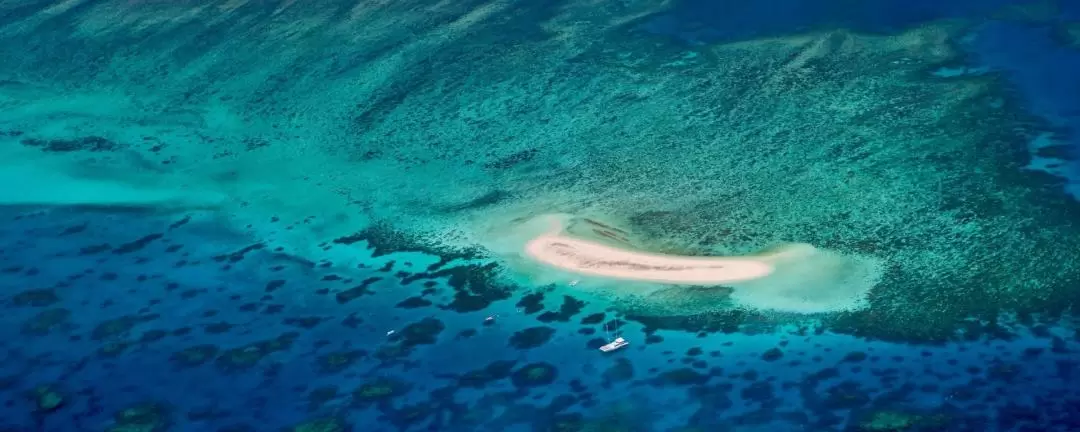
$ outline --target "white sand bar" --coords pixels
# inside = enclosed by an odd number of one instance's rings
[[[880,281],[883,269],[881,259],[869,256],[846,255],[801,243],[785,244],[748,256],[714,257],[668,255],[638,251],[630,241],[607,234],[622,234],[620,230],[568,214],[546,214],[526,220],[517,220],[508,231],[496,231],[487,247],[497,254],[505,254],[550,268],[597,278],[681,285],[722,285],[733,289],[730,294],[719,295],[711,299],[694,292],[680,293],[676,290],[666,290],[664,295],[648,295],[647,299],[661,306],[670,299],[681,303],[675,306],[692,313],[708,310],[719,300],[730,300],[743,307],[799,313],[824,313],[859,309],[867,306],[866,295]],[[574,289],[603,290],[611,294],[633,296],[655,292],[636,285],[633,289],[625,284],[605,284],[589,282]],[[535,278],[550,283],[566,279],[566,275],[544,269]],[[698,296],[695,304],[684,303],[687,297]]]
[[[769,275],[773,270],[773,266],[764,260],[751,258],[693,257],[653,254],[626,250],[568,236],[560,232],[542,234],[528,242],[525,247],[525,254],[538,261],[566,270],[588,275],[623,279],[680,284],[719,284],[757,279]]]

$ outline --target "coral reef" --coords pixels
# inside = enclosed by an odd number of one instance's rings
[[[108,432],[164,432],[168,430],[169,424],[168,411],[163,405],[152,402],[144,402],[124,409],[114,414],[114,424],[109,426],[106,430]]]
[[[527,364],[522,366],[513,372],[510,376],[511,381],[515,387],[525,388],[545,386],[554,382],[558,374],[557,369],[551,364],[539,362]]]
[[[360,406],[365,406],[371,404],[383,404],[395,398],[403,395],[410,390],[410,386],[404,382],[393,378],[381,377],[370,380],[352,392],[354,403]]]
[[[329,417],[327,418],[322,418],[309,420],[287,429],[288,432],[350,432],[351,429],[344,420],[336,417]]]
[[[47,413],[58,409],[65,403],[66,399],[62,393],[57,390],[54,386],[46,385],[36,387],[32,390],[31,395],[33,397],[37,410],[42,413]]]
[[[1080,164],[1077,157],[1080,2],[1047,0],[933,0],[714,2],[701,0],[589,2],[236,0],[217,2],[0,1],[0,270],[0,431],[222,432],[465,431],[815,431],[1044,430],[1080,428],[1076,309],[1080,282]],[[697,280],[683,285],[592,277],[534,263],[520,253],[530,220],[550,213],[575,215],[566,232],[608,248],[687,257],[791,257],[794,249],[816,258],[755,286]],[[618,334],[631,344],[608,354],[596,350]]]

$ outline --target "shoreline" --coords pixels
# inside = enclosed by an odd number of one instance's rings
[[[767,259],[759,257],[696,257],[655,254],[614,247],[567,235],[564,224],[556,217],[549,216],[550,227],[548,231],[529,240],[524,246],[525,255],[538,262],[564,270],[584,275],[618,279],[688,285],[719,284],[750,281],[768,276],[776,269]]]

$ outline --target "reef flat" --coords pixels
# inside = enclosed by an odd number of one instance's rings
[[[1065,1],[901,2],[800,1],[722,6],[690,1],[554,2],[190,1],[0,1],[0,183],[4,318],[0,386],[6,406],[0,430],[123,430],[588,430],[601,421],[629,430],[890,430],[1061,428],[1075,426],[1076,395],[1063,387],[1075,371],[1076,332],[1071,320],[1080,287],[1080,225],[1077,96],[1077,5]],[[857,303],[794,311],[746,292],[827,292],[820,281],[791,278],[749,289],[732,284],[644,288],[629,302],[567,272],[529,269],[503,249],[504,229],[551,212],[592,221],[590,242],[680,257],[746,256],[777,245],[802,244],[873,263],[873,276],[842,285]],[[632,339],[631,355],[599,356],[596,349],[617,332]],[[1002,395],[1022,382],[1029,399]]]
[[[569,6],[540,22],[529,18],[543,12],[519,4],[461,4],[408,13],[366,4],[282,4],[274,7],[243,2],[197,7],[181,4],[143,4],[134,9],[108,2],[19,11],[3,29],[7,58],[4,129],[12,155],[5,176],[42,189],[80,191],[54,200],[56,204],[107,205],[123,196],[127,206],[218,206],[233,226],[301,255],[318,254],[318,244],[380,224],[457,250],[482,246],[489,228],[523,217],[559,211],[625,223],[655,250],[688,255],[744,253],[787,241],[882,258],[889,268],[868,312],[842,317],[835,329],[902,339],[945,338],[973,316],[986,321],[1006,311],[1035,312],[1062,310],[1075,280],[1077,207],[1053,177],[1023,171],[1029,142],[1046,130],[996,75],[939,76],[932,72],[965,59],[957,43],[975,25],[955,20],[925,23],[886,35],[822,29],[689,47],[644,33],[633,25],[666,7],[661,4],[629,4],[603,13]],[[272,216],[302,227],[283,233],[259,223]],[[77,44],[80,56],[60,62],[58,57]],[[50,167],[49,174],[19,172],[24,166]],[[409,37],[386,28],[413,28]]]

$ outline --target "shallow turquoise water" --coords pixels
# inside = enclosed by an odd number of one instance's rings
[[[204,4],[91,1],[0,3],[0,180],[0,294],[5,312],[0,330],[0,430],[25,431],[993,431],[1080,430],[1080,337],[1072,310],[1080,296],[1077,137],[1080,114],[1080,10],[1067,2],[1027,5],[1003,1],[974,3],[890,2],[857,7],[842,1],[789,1],[739,7],[723,2],[633,3],[266,3],[235,1]],[[646,250],[697,255],[744,253],[792,241],[883,260],[887,269],[862,310],[810,315],[749,308],[713,292],[641,298],[592,292],[549,270],[508,265],[492,235],[524,218],[557,211],[592,217],[625,229]],[[632,343],[610,355],[596,349],[617,333]]]

